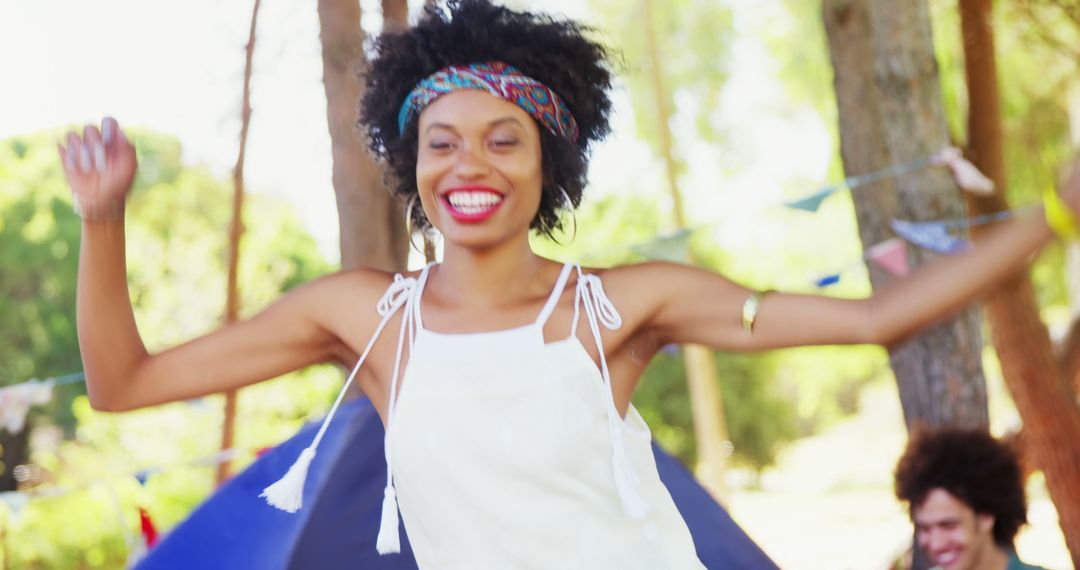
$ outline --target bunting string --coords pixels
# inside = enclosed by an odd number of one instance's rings
[[[186,469],[214,467],[221,463],[233,460],[243,455],[252,455],[259,456],[269,448],[230,448],[205,457],[173,464],[145,467],[132,472],[114,475],[111,480],[119,478],[133,478],[143,487],[151,476]],[[36,487],[29,490],[0,492],[0,503],[6,504],[11,511],[16,514],[31,502],[61,497],[85,490],[96,485],[102,484],[104,480],[95,480],[76,485]]]
[[[962,156],[962,152],[954,147],[947,147],[935,153],[909,161],[895,164],[873,171],[847,177],[839,182],[823,186],[799,198],[761,207],[762,210],[782,206],[790,209],[808,212],[817,212],[828,197],[843,189],[853,191],[886,179],[913,173],[930,167],[941,166],[948,168],[957,186],[967,192],[977,195],[985,195],[993,192],[994,183]],[[686,263],[689,259],[688,247],[690,238],[699,231],[720,226],[726,221],[719,221],[661,235],[648,242],[630,245],[625,248],[646,258]],[[595,259],[610,253],[612,248],[606,248],[584,254],[583,259]],[[986,223],[977,219],[966,221],[950,220],[950,222],[975,224]],[[745,216],[748,212],[741,210],[738,215]]]

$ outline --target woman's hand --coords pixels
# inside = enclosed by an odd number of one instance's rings
[[[134,148],[120,129],[115,119],[107,117],[102,121],[100,130],[91,124],[85,127],[81,138],[74,132],[69,132],[66,137],[66,146],[58,144],[58,150],[72,194],[74,205],[78,214],[86,220],[113,220],[122,219],[126,197],[131,188],[137,164]]]

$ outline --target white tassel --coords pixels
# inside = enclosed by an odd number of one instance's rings
[[[302,505],[303,491],[306,478],[310,465],[315,456],[315,450],[309,447],[303,450],[297,460],[280,480],[265,488],[259,497],[264,497],[268,504],[290,513],[296,513]]]
[[[388,484],[384,490],[384,498],[382,506],[381,519],[376,545],[378,554],[382,555],[400,552],[400,542],[398,508],[395,489],[392,484]]]
[[[639,481],[635,470],[626,453],[625,447],[620,433],[614,431],[612,441],[614,449],[613,464],[616,487],[622,503],[625,514],[631,519],[640,520],[644,518],[648,511],[648,505],[637,490]]]

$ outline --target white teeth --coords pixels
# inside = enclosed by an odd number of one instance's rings
[[[502,201],[502,196],[489,192],[470,192],[460,191],[449,193],[448,198],[451,205],[455,209],[467,214],[473,214],[485,211]]]

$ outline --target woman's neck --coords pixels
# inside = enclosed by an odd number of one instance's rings
[[[543,280],[543,269],[549,262],[532,252],[526,233],[521,238],[493,248],[477,249],[446,244],[444,248],[444,259],[429,283],[433,281],[443,299],[455,303],[488,306],[505,304],[535,293],[531,290]],[[543,287],[551,287],[545,282]]]

